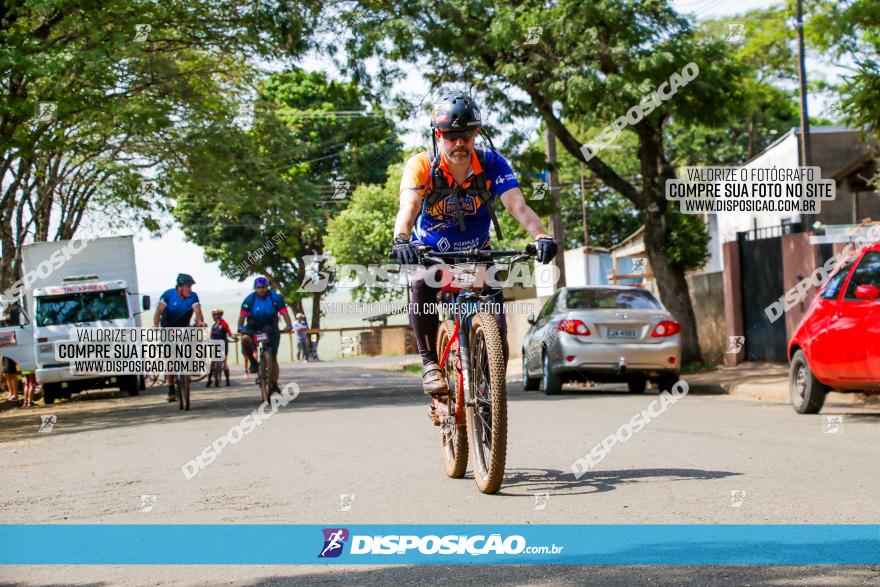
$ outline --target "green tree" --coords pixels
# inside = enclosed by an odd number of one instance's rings
[[[486,111],[499,112],[502,123],[515,123],[517,118],[540,115],[565,150],[584,163],[597,178],[631,202],[644,218],[646,248],[663,301],[681,323],[684,336],[683,361],[700,358],[697,332],[685,275],[696,259],[671,254],[683,224],[691,225],[695,220],[681,220],[665,199],[664,184],[676,176],[667,156],[667,124],[674,119],[684,125],[720,126],[743,113],[742,66],[732,58],[725,42],[697,35],[691,23],[663,1],[603,0],[589,3],[567,0],[549,4],[535,0],[512,5],[497,1],[455,0],[438,4],[425,0],[402,3],[372,2],[362,4],[370,11],[360,24],[363,33],[348,41],[358,48],[349,54],[359,59],[366,53],[378,55],[383,69],[392,69],[398,60],[418,62],[431,85],[465,83],[481,94]],[[633,182],[605,162],[605,153],[587,160],[580,147],[595,138],[575,135],[577,129],[602,128],[621,116],[691,62],[699,66],[699,76],[639,121],[626,126],[626,132],[634,134],[638,142],[639,177]]]
[[[357,187],[354,191],[350,202],[346,209],[329,220],[325,240],[326,251],[332,255],[338,264],[357,264],[367,266],[377,263],[389,263],[387,256],[393,237],[393,227],[389,219],[394,218],[398,210],[400,184],[404,161],[395,161],[387,168],[387,179],[384,184],[364,184]],[[400,290],[380,288],[369,288],[362,286],[354,291],[358,299],[373,301],[392,298],[399,294]]]
[[[187,141],[189,148],[176,168],[168,171],[166,189],[176,200],[174,215],[188,239],[204,248],[207,259],[219,262],[224,275],[241,280],[252,274],[262,273],[301,311],[303,297],[313,295],[312,327],[320,327],[320,293],[301,288],[311,267],[308,257],[320,256],[324,251],[323,241],[328,220],[340,212],[349,197],[333,199],[360,187],[357,183],[381,183],[390,162],[399,158],[400,147],[391,124],[379,110],[370,110],[354,84],[328,80],[324,73],[294,69],[269,76],[260,84],[252,129],[246,131],[229,122],[194,131]],[[269,241],[271,250],[255,259],[255,253]]]
[[[77,230],[86,211],[98,207],[109,217],[123,208],[154,229],[152,210],[161,213],[164,204],[152,178],[180,152],[182,134],[211,118],[223,96],[241,89],[245,61],[256,55],[298,55],[308,48],[310,32],[321,5],[315,1],[255,3],[197,0],[186,2],[119,1],[25,0],[0,6],[0,69],[5,83],[0,101],[0,259],[0,287],[15,279],[19,246],[28,239],[50,239],[49,225],[56,226],[55,238],[68,238]],[[48,104],[52,115],[36,121],[40,102]]]
[[[810,38],[829,56],[839,64],[846,65],[852,74],[844,76],[844,82],[839,89],[841,97],[841,109],[847,122],[854,126],[866,126],[875,137],[880,137],[880,102],[877,98],[880,93],[880,0],[820,0],[811,7],[813,13],[809,23]]]

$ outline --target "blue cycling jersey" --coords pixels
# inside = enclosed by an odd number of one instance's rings
[[[264,298],[261,298],[254,292],[248,295],[244,300],[241,306],[241,313],[246,316],[248,329],[260,329],[266,327],[272,327],[277,328],[278,322],[278,314],[286,311],[286,304],[282,296],[274,290],[269,290]]]
[[[165,291],[160,297],[160,301],[167,305],[161,317],[160,323],[162,327],[184,327],[189,326],[194,311],[193,306],[200,303],[198,296],[193,290],[187,298],[180,297],[176,288],[172,288]]]

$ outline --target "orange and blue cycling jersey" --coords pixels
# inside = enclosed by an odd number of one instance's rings
[[[468,178],[460,187],[468,192],[459,195],[466,231],[461,231],[457,222],[452,194],[440,199],[417,217],[412,239],[414,243],[429,246],[438,251],[456,251],[482,247],[488,243],[491,218],[487,207],[483,205],[476,185],[472,185],[474,177],[483,171],[476,153],[472,151],[470,172]],[[509,190],[519,185],[507,161],[499,154],[491,150],[485,150],[485,176],[489,183],[489,192],[494,203],[497,198]],[[403,173],[400,190],[412,190],[422,199],[425,195],[425,189],[430,177],[431,163],[429,153],[416,154],[408,160]],[[457,185],[449,173],[445,158],[441,158],[439,167],[446,176],[450,186]]]

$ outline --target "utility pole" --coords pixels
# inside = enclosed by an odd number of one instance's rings
[[[586,203],[584,173],[584,166],[583,162],[579,162],[580,180],[580,185],[582,212],[584,239],[584,252],[585,274],[585,285],[590,285],[589,260],[589,233],[588,228],[589,214],[589,210]]]
[[[565,238],[561,210],[561,193],[556,166],[556,145],[555,136],[548,127],[545,131],[545,148],[548,183],[548,189],[553,199],[555,210],[551,219],[551,229],[559,248],[555,261],[560,273],[559,287],[565,287],[566,283],[564,260],[564,250]]]
[[[808,103],[806,73],[805,62],[805,46],[803,28],[803,15],[802,0],[796,0],[796,18],[798,37],[799,82],[800,104],[801,155],[801,166],[811,166],[811,155],[808,112]]]

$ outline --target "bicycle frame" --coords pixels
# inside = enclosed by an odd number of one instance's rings
[[[472,317],[478,309],[467,307],[471,305],[477,305],[481,302],[488,302],[490,296],[483,295],[475,290],[463,290],[454,294],[454,302],[455,328],[453,334],[443,350],[439,365],[445,365],[454,343],[458,342],[459,367],[457,367],[458,381],[455,416],[455,425],[460,428],[466,425],[461,413],[463,405],[471,405],[473,401],[470,385],[470,369],[469,336]]]

